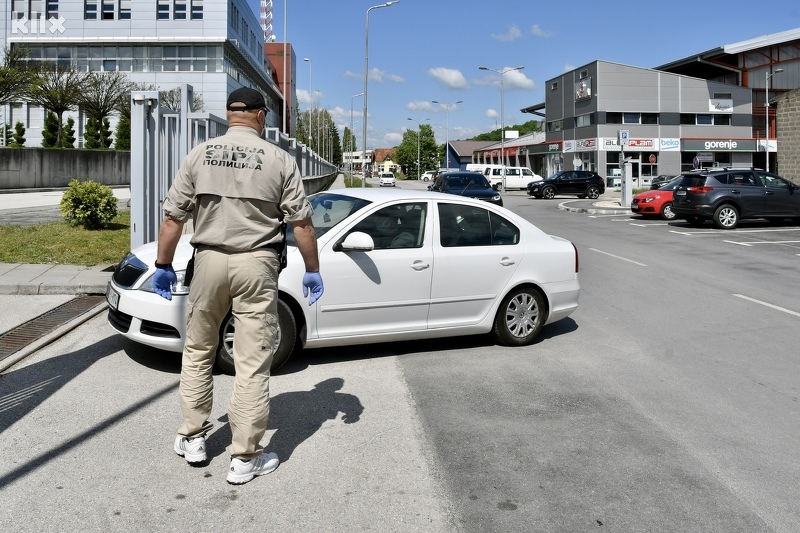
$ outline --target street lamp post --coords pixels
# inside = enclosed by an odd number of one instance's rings
[[[421,175],[420,158],[420,153],[421,123],[418,123],[418,133],[417,138],[418,136],[417,143],[418,147],[417,154],[417,179],[419,180]],[[410,121],[414,121],[411,117],[406,119]],[[429,118],[425,118],[426,121],[430,120]]]
[[[352,177],[353,165],[353,152],[354,148],[352,140],[354,135],[353,132],[354,125],[353,120],[353,105],[354,99],[358,97],[363,96],[364,92],[351,96],[350,124],[350,130],[348,138],[348,144],[350,148],[349,155],[350,162],[349,165],[351,175]]]
[[[314,102],[312,89],[313,85],[313,80],[312,59],[308,58],[304,58],[304,62],[309,62],[309,97],[311,101],[310,104],[309,120],[308,129],[308,134],[309,148],[313,149],[312,144],[313,134],[312,136],[313,128],[313,114]]]
[[[500,75],[501,99],[501,151],[500,155],[503,172],[503,190],[505,191],[506,187],[504,141],[505,134],[504,125],[504,74],[511,71],[524,69],[524,66],[513,67],[509,67],[498,70],[486,67],[487,66],[480,66],[478,70],[492,71]]]
[[[446,110],[446,140],[444,152],[445,162],[445,166],[449,171],[449,159],[448,155],[449,141],[449,109],[450,105],[456,105],[464,102],[459,100],[455,102],[446,102],[432,101],[432,103],[439,104],[444,106]]]
[[[363,121],[362,125],[363,133],[362,132],[363,142],[364,160],[366,160],[367,148],[367,121],[368,99],[368,79],[369,69],[368,65],[369,35],[369,14],[371,10],[381,8],[388,7],[399,2],[401,0],[392,0],[382,4],[369,7],[366,11],[365,42],[365,56],[364,79],[363,104]],[[365,164],[361,163],[364,170],[362,182],[362,188],[365,188],[366,175]]]
[[[289,94],[289,99],[287,103],[286,81],[287,71],[287,4],[287,0],[284,0],[284,9],[283,16],[284,20],[283,37],[283,73],[282,71],[283,89],[282,99],[283,107],[282,130],[285,135],[291,137],[291,133],[287,129],[287,115],[291,107],[291,94]]]
[[[766,171],[770,172],[769,147],[770,136],[769,119],[770,104],[769,101],[769,85],[771,77],[778,73],[783,72],[783,68],[778,68],[771,74],[768,70],[765,74],[765,113],[766,135],[765,158],[766,156]]]

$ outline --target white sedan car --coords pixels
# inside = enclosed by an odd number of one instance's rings
[[[383,187],[384,185],[393,187],[396,186],[396,179],[393,173],[380,173],[380,186]]]
[[[478,200],[433,192],[391,189],[355,188],[326,191],[310,196],[325,292],[318,302],[310,307],[302,294],[303,263],[289,230],[288,266],[279,277],[279,338],[272,369],[277,369],[298,349],[491,333],[500,344],[515,346],[531,345],[543,326],[569,316],[577,307],[580,292],[577,250],[571,242],[545,233],[511,211]],[[183,349],[188,289],[181,284],[185,267],[192,253],[188,235],[181,239],[173,263],[179,279],[170,302],[160,297],[151,289],[157,243],[147,244],[132,251],[117,266],[107,289],[109,325],[127,338],[157,348],[178,352]],[[233,373],[232,349],[236,322],[229,313],[221,326],[217,363],[223,371]]]

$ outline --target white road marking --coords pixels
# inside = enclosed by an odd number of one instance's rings
[[[647,265],[642,263],[637,262],[632,260],[602,251],[597,249],[591,248],[588,249],[611,257],[632,263],[638,265],[638,266],[647,267]]]
[[[726,240],[722,242],[738,245],[747,246],[752,246],[756,244],[800,244],[800,241],[754,241],[744,242],[730,241]]]
[[[800,313],[781,307],[758,300],[739,294],[733,294],[733,296],[747,300],[779,311],[798,317],[800,317]]]

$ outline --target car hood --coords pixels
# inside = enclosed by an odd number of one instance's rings
[[[651,190],[634,195],[633,198],[640,201],[649,198],[655,198],[667,196],[668,195],[672,197],[673,191],[658,190]]]

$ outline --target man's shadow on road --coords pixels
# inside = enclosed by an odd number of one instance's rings
[[[337,419],[339,413],[343,413],[342,420],[346,425],[357,422],[365,409],[356,395],[338,392],[344,386],[344,378],[331,378],[318,383],[311,391],[299,391],[282,393],[270,398],[270,415],[268,429],[275,431],[269,443],[265,446],[266,450],[277,454],[282,463],[287,462],[296,448],[319,430],[326,421]],[[226,414],[219,420],[225,422],[224,426],[209,436],[207,443],[212,456],[224,453],[232,437]]]

